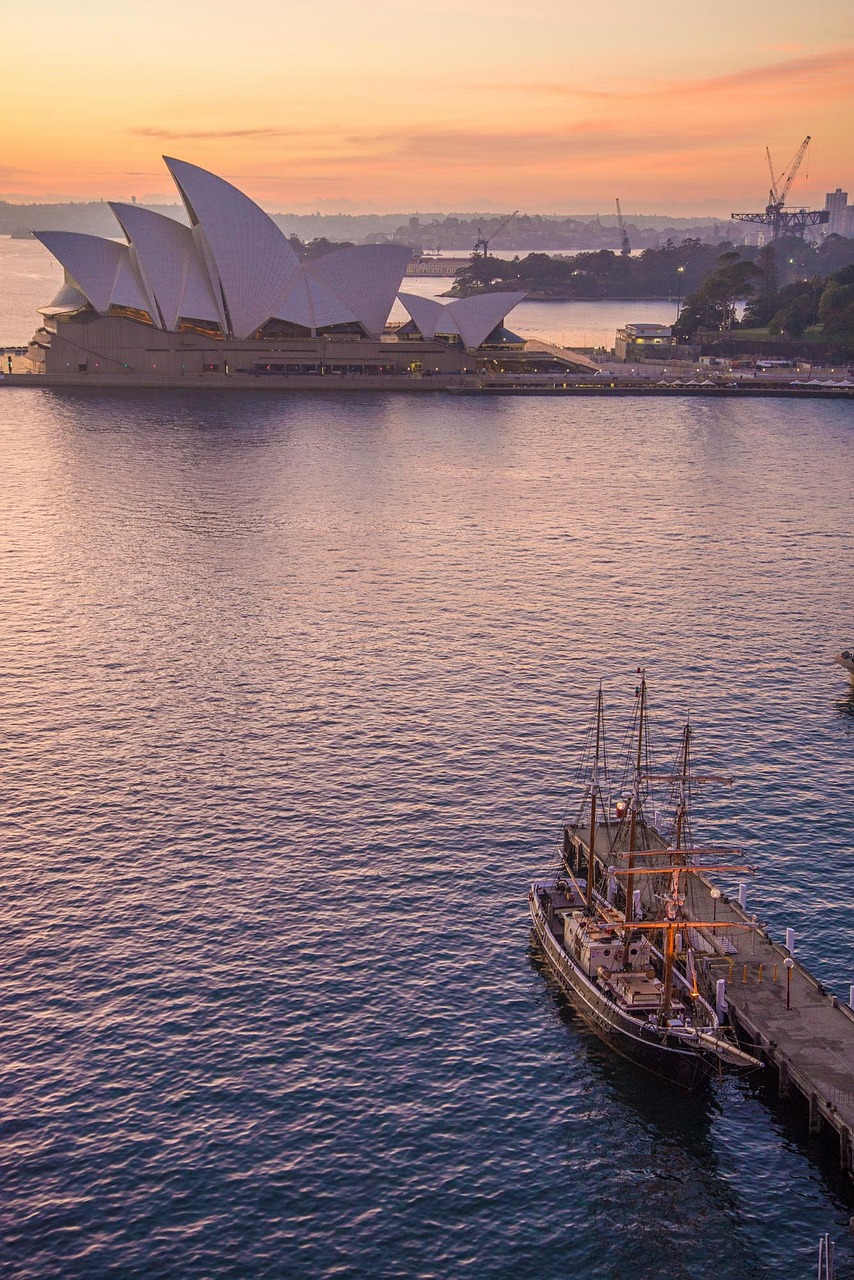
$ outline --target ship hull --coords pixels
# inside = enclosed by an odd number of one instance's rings
[[[576,1011],[596,1035],[616,1053],[653,1075],[672,1083],[687,1091],[699,1090],[713,1076],[718,1076],[720,1065],[715,1055],[694,1048],[665,1041],[658,1028],[629,1016],[592,981],[565,951],[549,926],[545,909],[540,897],[541,887],[534,885],[530,892],[529,899],[534,933],[549,970]]]

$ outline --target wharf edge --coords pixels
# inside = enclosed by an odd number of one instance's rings
[[[36,390],[58,390],[97,391],[157,389],[170,390],[292,392],[402,392],[414,394],[443,393],[461,396],[544,397],[581,396],[599,398],[618,396],[647,397],[699,397],[717,399],[791,398],[811,401],[854,400],[854,387],[793,387],[785,383],[742,386],[662,386],[633,382],[618,382],[600,384],[560,382],[539,383],[531,381],[502,383],[452,374],[447,376],[380,375],[324,376],[205,375],[163,379],[133,376],[90,375],[65,379],[54,374],[0,374],[0,387]]]
[[[716,954],[705,959],[706,977],[711,983],[724,978],[730,1021],[774,1073],[780,1099],[799,1093],[806,1106],[810,1134],[818,1134],[823,1126],[837,1136],[839,1167],[854,1181],[854,1010],[826,989],[812,973],[761,927],[750,930],[735,929],[725,945],[715,947]],[[723,895],[715,901],[711,893],[714,884],[699,873],[693,878],[704,909],[721,920],[752,924],[758,919],[733,899]],[[788,1009],[785,960],[792,959],[790,999]]]

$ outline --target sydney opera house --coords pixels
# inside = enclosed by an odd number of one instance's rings
[[[411,250],[390,244],[349,247],[303,262],[278,226],[258,205],[225,180],[190,163],[165,159],[186,211],[188,225],[134,204],[111,203],[121,240],[53,230],[34,233],[64,267],[65,281],[51,304],[40,309],[43,321],[27,352],[31,369],[51,383],[245,385],[296,378],[302,386],[338,376],[352,385],[425,385],[424,379],[450,380],[580,370],[590,364],[584,357],[516,337],[503,324],[523,293],[490,293],[446,303],[400,291]],[[398,297],[411,320],[389,326],[389,315]]]

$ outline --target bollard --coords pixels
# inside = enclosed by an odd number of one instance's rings
[[[795,951],[795,930],[791,928],[786,928],[786,940],[785,945],[790,954],[793,955]]]
[[[747,891],[747,886],[746,882],[741,882],[738,884],[737,899],[742,910],[746,909]]]
[[[746,963],[743,967],[742,983],[745,985],[747,984],[748,974],[748,967]]]
[[[730,984],[733,980],[734,968],[734,963],[731,959],[729,962],[728,976],[726,981]]]
[[[761,962],[758,967],[758,973],[757,980],[760,985],[762,981],[763,969],[763,965]]]
[[[726,983],[726,979],[718,979],[716,982],[716,1011],[719,1022],[723,1020],[727,1010]]]
[[[772,981],[776,983],[778,980],[778,966],[776,962],[773,967],[772,977]]]

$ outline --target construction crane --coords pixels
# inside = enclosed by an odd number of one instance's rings
[[[621,211],[619,198],[616,198],[616,208],[620,239],[620,252],[622,256],[630,256],[631,252],[631,248],[628,234],[624,222]]]
[[[780,175],[775,176],[770,149],[766,147],[766,155],[771,181],[767,205],[764,213],[731,213],[732,220],[756,223],[772,227],[772,239],[777,240],[783,232],[793,231],[800,236],[808,226],[826,224],[829,220],[829,210],[810,210],[803,208],[785,209],[786,198],[810,145],[811,137],[807,135],[787,168]]]
[[[474,253],[481,253],[483,258],[486,259],[488,255],[488,249],[490,241],[509,225],[512,220],[520,212],[517,210],[508,215],[492,230],[488,236],[484,234],[483,230],[479,227],[478,234],[474,247]]]

